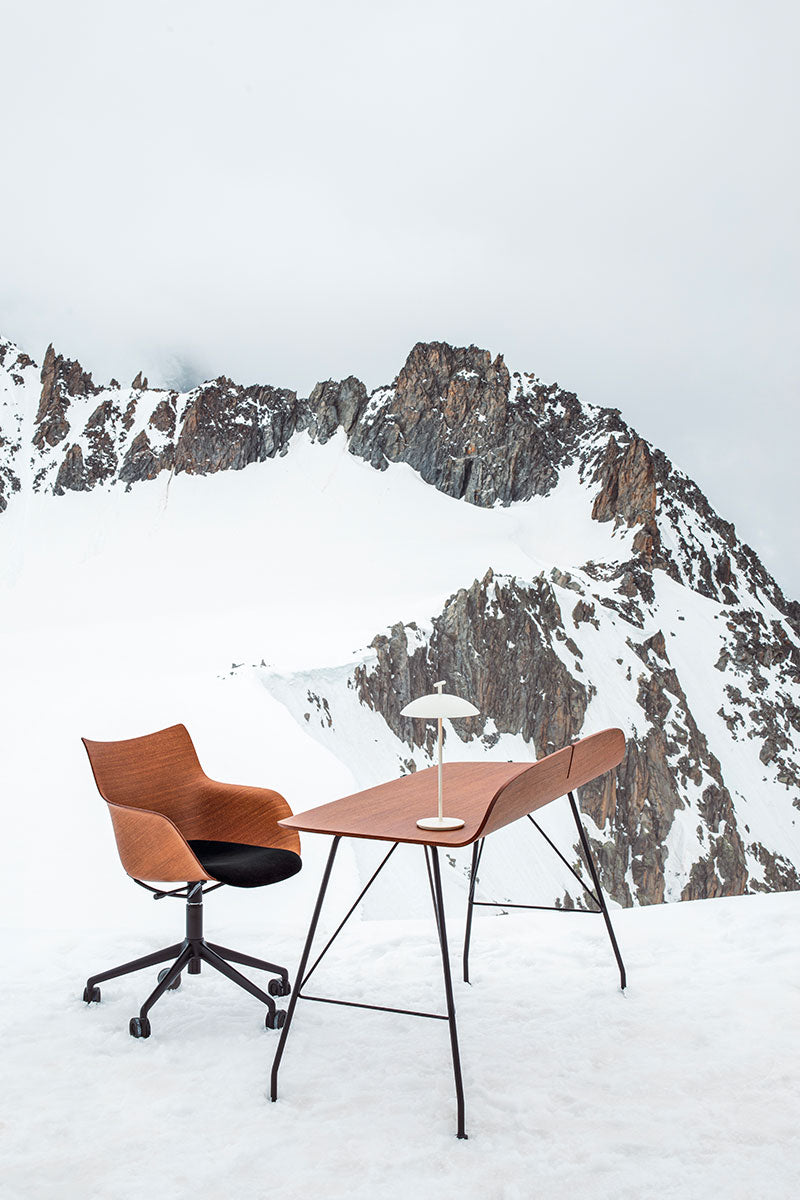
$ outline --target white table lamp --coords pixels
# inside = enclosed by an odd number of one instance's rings
[[[442,757],[443,743],[442,718],[461,718],[479,715],[479,710],[469,702],[457,696],[442,691],[445,681],[435,683],[436,692],[421,697],[411,702],[401,710],[401,716],[438,720],[438,816],[420,819],[416,823],[419,828],[430,830],[454,830],[464,826],[464,819],[443,816],[442,769]]]

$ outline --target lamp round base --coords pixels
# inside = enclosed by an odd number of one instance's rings
[[[416,824],[421,829],[437,831],[455,830],[463,827],[465,823],[463,819],[451,817],[439,817],[434,817],[417,820]]]

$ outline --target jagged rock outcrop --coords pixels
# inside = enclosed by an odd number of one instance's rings
[[[35,420],[34,446],[41,451],[45,445],[52,447],[64,440],[70,430],[68,414],[73,398],[98,394],[100,389],[94,385],[91,374],[84,372],[79,363],[56,354],[51,343],[47,349],[41,373],[42,390]]]
[[[182,413],[180,430],[175,447],[174,468],[176,472],[203,474],[232,469],[239,470],[251,463],[263,461],[285,450],[297,427],[297,400],[295,392],[269,387],[239,388],[229,380],[221,378],[190,393],[189,400]]]
[[[433,746],[431,726],[400,717],[400,710],[414,697],[430,689],[430,680],[445,677],[452,689],[472,697],[482,713],[492,713],[492,729],[488,734],[485,715],[460,722],[465,737],[486,737],[490,746],[499,733],[520,733],[543,754],[572,740],[582,725],[589,697],[586,686],[571,676],[554,647],[554,639],[566,640],[559,607],[551,585],[542,576],[525,589],[496,581],[490,569],[482,581],[456,593],[433,623],[433,632],[422,639],[416,626],[395,625],[387,635],[380,635],[370,644],[377,656],[376,667],[357,667],[354,678],[361,700],[383,716],[393,731],[410,745]],[[527,698],[535,680],[538,703],[529,705]]]
[[[119,471],[119,479],[130,487],[132,483],[155,479],[163,470],[173,471],[175,459],[175,438],[177,423],[177,397],[175,393],[170,393],[158,400],[145,428],[135,434],[125,452]]]
[[[663,634],[659,632],[638,644],[630,643],[649,671],[639,677],[638,703],[651,723],[642,751],[631,746],[619,771],[623,793],[642,805],[639,826],[648,828],[652,835],[644,859],[633,859],[633,876],[638,885],[637,873],[648,872],[651,895],[654,877],[664,879],[664,847],[677,807],[684,807],[680,798],[693,789],[698,790],[697,809],[703,823],[697,828],[705,852],[692,866],[690,880],[681,892],[684,899],[743,893],[748,879],[743,845],[738,830],[730,794],[724,782],[718,759],[709,751],[707,740],[698,727],[676,673],[671,666]],[[623,839],[631,824],[630,816],[622,812],[619,828]],[[628,781],[629,772],[634,772],[633,787]]]
[[[531,376],[510,375],[503,359],[477,347],[455,348],[443,343],[417,343],[392,387],[375,391],[350,436],[350,450],[381,470],[390,462],[404,462],[416,469],[424,480],[446,494],[486,507],[546,494],[557,482],[559,469],[572,458],[586,417],[576,397],[554,385],[547,387]]]
[[[325,443],[341,428],[349,436],[366,409],[368,399],[367,390],[362,382],[355,377],[351,376],[340,382],[328,381],[316,385],[310,394],[304,426],[314,440]]]
[[[606,521],[615,518],[624,519],[629,526],[644,525],[654,525],[657,505],[657,493],[653,461],[646,442],[634,435],[623,452],[612,434],[597,474],[602,483],[602,488],[595,498],[591,515],[597,520]]]

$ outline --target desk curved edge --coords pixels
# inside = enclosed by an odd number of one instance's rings
[[[535,762],[505,785],[494,798],[486,811],[486,815],[476,836],[481,837],[511,823],[603,775],[621,762],[625,752],[625,739],[621,729],[613,728],[591,735],[567,746]]]
[[[450,832],[435,833],[417,828],[416,820],[434,813],[437,793],[437,767],[430,767],[281,820],[279,824],[287,829],[376,840],[458,847],[462,847],[586,784],[616,766],[625,754],[625,738],[620,729],[608,729],[580,740],[533,763],[473,762],[454,762],[443,765],[445,813],[463,818],[464,827]]]

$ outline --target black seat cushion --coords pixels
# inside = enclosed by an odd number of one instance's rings
[[[189,840],[189,845],[206,871],[220,882],[239,887],[257,887],[281,881],[299,873],[303,862],[297,853],[285,849],[269,848],[223,841]]]

